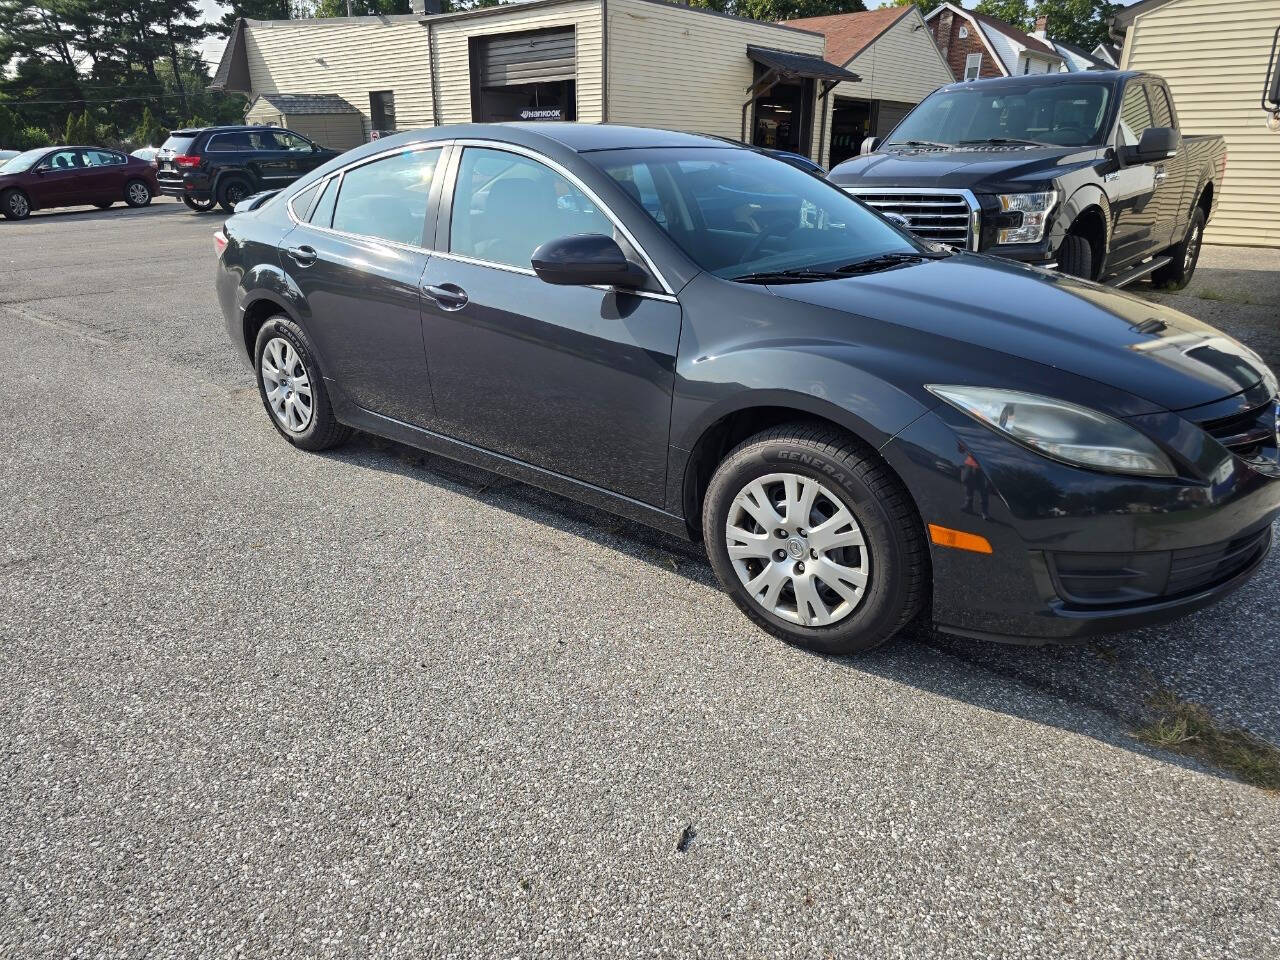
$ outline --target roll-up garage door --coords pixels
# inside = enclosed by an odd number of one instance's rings
[[[883,100],[879,102],[875,133],[875,136],[882,138],[888,135],[909,112],[915,108],[916,104],[887,101]]]
[[[483,38],[480,43],[479,70],[481,86],[488,87],[570,80],[575,79],[575,38],[574,27],[503,35]]]

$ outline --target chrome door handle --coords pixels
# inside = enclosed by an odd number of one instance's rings
[[[453,311],[462,309],[469,301],[468,295],[463,289],[454,284],[444,284],[440,285],[425,285],[422,289],[424,294],[436,302],[442,309]]]
[[[286,252],[300,266],[305,267],[314,264],[318,258],[318,253],[314,248],[308,245],[302,245],[300,246],[288,248]]]

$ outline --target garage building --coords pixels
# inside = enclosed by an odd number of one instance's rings
[[[1280,190],[1275,189],[1280,165],[1280,134],[1268,131],[1260,101],[1273,38],[1280,25],[1280,3],[1275,0],[1143,0],[1120,11],[1111,22],[1113,35],[1124,40],[1120,67],[1155,72],[1168,81],[1184,134],[1219,133],[1226,137],[1228,162],[1219,205],[1204,235],[1207,242],[1280,247]]]
[[[268,103],[283,94],[339,97],[357,112],[362,123],[326,145],[346,149],[380,131],[473,121],[570,120],[632,124],[711,134],[826,159],[831,135],[833,90],[844,83],[842,98],[908,104],[950,78],[937,70],[938,54],[927,50],[937,82],[908,84],[922,68],[912,55],[868,60],[867,87],[861,72],[830,60],[825,32],[784,24],[765,23],[652,0],[531,0],[523,3],[451,13],[277,21],[240,20],[229,39],[213,82],[216,88],[241,91]],[[895,74],[910,93],[895,92]]]

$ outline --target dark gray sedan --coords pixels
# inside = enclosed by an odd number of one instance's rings
[[[541,124],[443,127],[381,140],[338,157],[270,199],[247,201],[219,233],[218,292],[232,342],[253,370],[269,420],[291,444],[316,451],[342,443],[355,427],[517,478],[704,543],[715,571],[742,610],[770,633],[818,651],[841,653],[874,648],[921,614],[942,629],[973,636],[1059,641],[1171,618],[1216,599],[1254,573],[1268,550],[1280,498],[1275,377],[1252,351],[1187,316],[1087,282],[918,241],[831,184],[762,154],[698,136],[624,127]]]

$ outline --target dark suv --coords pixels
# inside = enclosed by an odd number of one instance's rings
[[[283,187],[336,156],[338,152],[320,146],[292,131],[271,126],[222,126],[196,129],[174,130],[156,155],[157,177],[161,194],[178,197],[193,211],[209,211],[216,203],[229,213],[241,199],[254,193]]]

